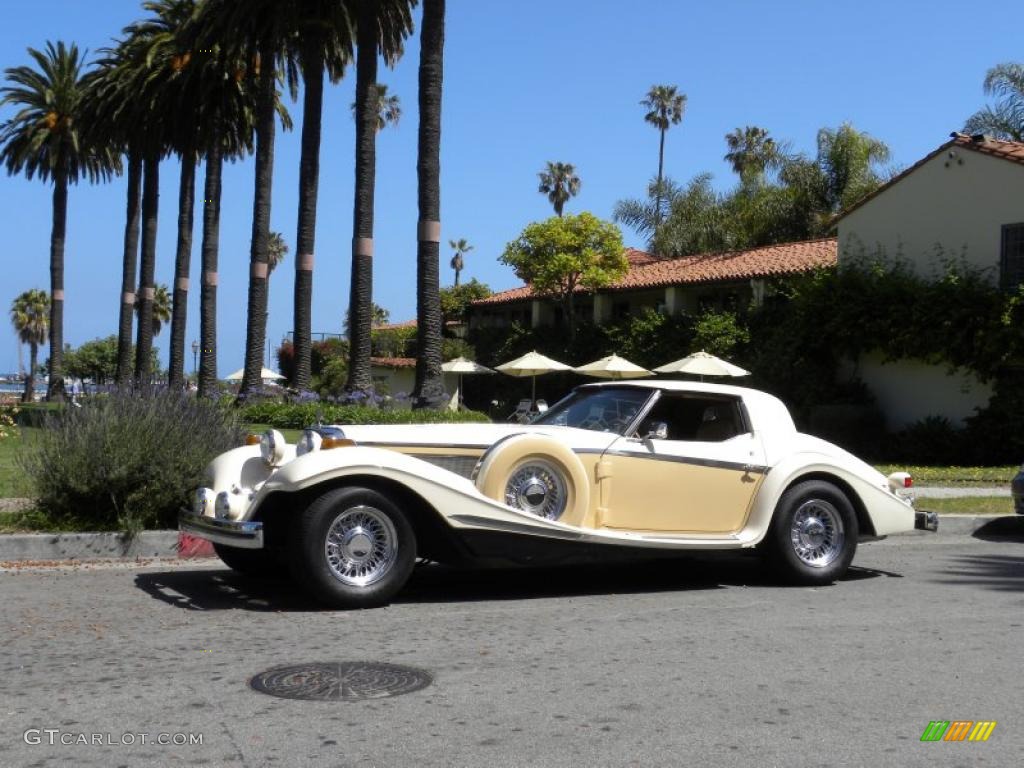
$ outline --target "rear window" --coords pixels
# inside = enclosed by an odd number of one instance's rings
[[[704,394],[676,393],[664,392],[640,425],[639,435],[647,434],[658,421],[667,424],[667,439],[683,441],[720,442],[747,432],[739,402],[737,398],[709,396]]]

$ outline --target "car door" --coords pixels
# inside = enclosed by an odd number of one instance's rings
[[[712,393],[664,391],[633,431],[615,440],[602,457],[602,506],[599,517],[599,526],[613,529],[675,533],[724,534],[739,531],[744,525],[755,494],[765,476],[764,453],[759,437],[752,432],[740,397]]]

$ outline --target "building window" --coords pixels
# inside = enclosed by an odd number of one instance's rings
[[[1024,223],[1006,225],[1002,226],[1002,239],[1000,269],[1000,283],[1003,288],[1014,289],[1024,281]]]

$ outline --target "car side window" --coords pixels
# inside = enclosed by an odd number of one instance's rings
[[[667,440],[713,442],[722,442],[745,432],[744,422],[742,418],[738,401],[734,398],[684,394],[664,393],[644,419],[640,429],[640,435],[646,434],[659,422],[667,424]]]

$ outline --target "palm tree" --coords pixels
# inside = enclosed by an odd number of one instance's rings
[[[659,85],[653,85],[640,104],[648,110],[645,115],[644,120],[658,129],[660,134],[657,182],[655,207],[657,211],[661,211],[660,196],[662,188],[664,157],[665,134],[671,125],[679,124],[683,117],[687,100],[687,96],[678,92],[677,86]]]
[[[268,280],[270,275],[285,258],[286,254],[289,252],[289,248],[281,233],[276,231],[270,231],[268,239]]]
[[[27,49],[37,68],[22,66],[4,70],[8,85],[0,89],[0,106],[11,104],[18,108],[17,113],[0,127],[0,157],[10,175],[23,172],[30,181],[36,174],[46,182],[53,181],[53,213],[50,243],[50,329],[51,348],[47,399],[62,399],[64,391],[62,372],[63,346],[64,258],[68,186],[84,176],[93,181],[107,178],[120,167],[118,158],[105,147],[93,146],[82,140],[79,119],[83,91],[82,74],[83,60],[76,45],[48,42],[45,51]]]
[[[417,257],[417,343],[415,384],[412,396],[413,408],[440,408],[446,401],[442,369],[442,339],[443,321],[440,302],[439,267],[440,233],[440,153],[445,7],[445,0],[423,0],[419,77],[419,123],[417,171],[419,219]]]
[[[412,29],[411,7],[416,0],[363,0],[358,3],[356,17],[356,42],[357,48],[355,182],[353,221],[352,277],[350,283],[350,344],[348,373],[345,389],[350,392],[368,392],[373,388],[370,369],[374,192],[376,136],[380,116],[377,84],[378,52],[392,62],[401,55],[403,41]]]
[[[206,0],[193,18],[197,49],[207,50],[222,45],[234,56],[250,63],[239,69],[236,78],[239,82],[250,78],[255,91],[255,107],[256,160],[251,240],[244,373],[238,397],[243,398],[261,386],[266,330],[269,267],[268,260],[276,117],[283,109],[279,102],[276,84],[284,41],[292,35],[292,30],[283,25],[278,10],[291,6],[274,2],[239,3],[228,0]],[[286,74],[294,75],[294,71],[285,67]],[[291,124],[283,119],[285,128]]]
[[[471,246],[465,238],[461,238],[457,240],[449,240],[449,245],[455,252],[451,258],[450,265],[455,272],[454,285],[459,287],[460,279],[460,274],[464,267],[464,255],[475,248]]]
[[[376,131],[380,132],[389,125],[398,125],[402,114],[399,97],[395,95],[387,95],[388,86],[386,84],[376,83],[376,110],[377,116]],[[356,104],[354,101],[351,106],[354,119],[356,116]]]
[[[825,202],[829,211],[835,214],[848,207],[876,189],[881,182],[876,166],[889,160],[890,153],[886,144],[865,133],[857,131],[852,125],[845,123],[837,129],[821,128],[817,137],[818,152],[817,163],[825,178]]]
[[[745,126],[726,134],[725,139],[729,150],[723,158],[730,163],[733,170],[740,178],[743,184],[756,186],[762,183],[767,169],[779,167],[784,159],[784,151],[769,134],[767,130],[756,126]]]
[[[10,311],[11,321],[19,340],[19,344],[27,344],[30,348],[30,364],[26,378],[22,402],[27,403],[34,401],[35,375],[37,367],[38,347],[47,343],[49,336],[49,327],[48,316],[50,312],[50,300],[46,292],[36,289],[31,289],[17,296],[13,302]]]
[[[306,0],[297,25],[300,31],[296,38],[299,46],[297,56],[304,86],[296,246],[294,298],[294,323],[293,344],[295,359],[293,386],[301,390],[308,389],[311,382],[311,317],[314,251],[318,190],[324,69],[333,82],[338,82],[353,55],[353,34],[349,3],[332,0]]]
[[[172,320],[173,313],[172,306],[172,298],[167,285],[160,284],[155,286],[152,304],[151,321],[151,331],[152,337],[158,336],[164,325]]]
[[[581,186],[581,181],[573,165],[569,163],[555,162],[548,161],[544,170],[538,173],[540,181],[538,192],[546,195],[553,206],[557,216],[562,218],[564,205],[570,198],[578,194]]]
[[[126,116],[125,111],[131,104],[135,93],[125,92],[123,70],[129,66],[130,55],[127,42],[123,41],[115,47],[100,49],[104,56],[85,78],[85,94],[82,121],[93,142],[105,141],[120,148],[127,159],[126,210],[122,257],[122,278],[119,299],[118,341],[115,380],[119,387],[127,387],[132,377],[133,355],[133,322],[135,314],[135,293],[139,252],[142,158],[138,125],[135,120]]]
[[[987,72],[984,82],[984,94],[998,98],[994,105],[985,107],[970,117],[965,125],[964,131],[971,134],[988,134],[998,139],[1020,142],[1024,141],[1024,65],[1017,63],[1003,63],[994,67]]]

